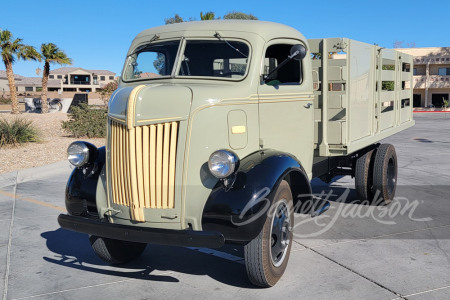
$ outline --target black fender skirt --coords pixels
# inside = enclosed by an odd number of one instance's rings
[[[236,175],[234,183],[231,188],[224,185],[223,181],[219,181],[213,189],[204,208],[202,219],[203,230],[221,232],[227,241],[240,242],[248,242],[255,238],[262,229],[271,205],[276,188],[283,178],[295,178],[297,186],[302,185],[302,191],[310,191],[309,181],[301,165],[296,158],[288,154],[272,150],[262,150],[251,154],[240,161],[240,165]]]
[[[65,193],[65,202],[67,211],[70,215],[94,218],[98,218],[98,213],[96,205],[96,194],[98,179],[105,163],[105,147],[100,147],[98,150],[98,155],[95,161],[82,168],[75,168],[72,172],[68,180]]]

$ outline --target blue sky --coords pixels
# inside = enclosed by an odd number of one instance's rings
[[[345,37],[385,47],[392,48],[395,41],[403,41],[403,46],[414,43],[416,47],[450,47],[450,34],[448,34],[448,15],[450,11],[450,1],[432,2],[414,0],[344,1],[291,1],[239,0],[216,1],[194,0],[177,1],[95,0],[59,1],[1,0],[0,28],[9,30],[17,37],[23,38],[25,43],[40,48],[41,43],[53,42],[66,52],[73,60],[73,66],[89,69],[106,69],[120,74],[126,52],[134,36],[144,29],[165,24],[163,19],[171,17],[176,13],[186,19],[193,18],[199,20],[200,12],[214,11],[219,17],[234,10],[253,14],[261,20],[277,22],[289,25],[299,30],[308,38],[335,37]],[[35,72],[36,68],[43,68],[43,64],[36,62],[15,62],[14,73],[26,76],[37,76]],[[1,62],[0,69],[4,71],[4,66]],[[51,68],[59,68],[57,64]]]

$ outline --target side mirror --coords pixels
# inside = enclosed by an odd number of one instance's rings
[[[302,60],[306,55],[307,51],[305,47],[304,46],[300,44],[297,44],[292,46],[290,52],[290,56],[288,56],[292,59],[298,60]]]

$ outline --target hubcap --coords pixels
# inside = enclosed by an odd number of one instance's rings
[[[290,223],[290,217],[288,207],[285,201],[280,201],[280,202],[274,211],[272,218],[272,223],[270,235],[271,239],[271,257],[273,265],[276,267],[280,266],[283,262],[286,255],[290,240],[290,234],[292,230]]]

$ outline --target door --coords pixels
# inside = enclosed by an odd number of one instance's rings
[[[414,94],[413,97],[413,107],[421,107],[421,94]]]
[[[268,75],[267,79],[261,81],[258,88],[259,104],[260,138],[260,145],[265,149],[274,149],[288,153],[296,157],[301,163],[309,176],[311,171],[313,155],[314,121],[313,116],[314,110],[312,106],[313,101],[311,68],[309,54],[302,60],[291,60],[278,69],[277,68],[290,54],[291,46],[303,43],[297,40],[283,39],[277,39],[266,44],[262,65],[261,76]]]
[[[432,94],[432,103],[435,107],[439,108],[443,107],[444,102],[442,101],[447,100],[448,102],[449,98],[449,95],[447,94]]]

